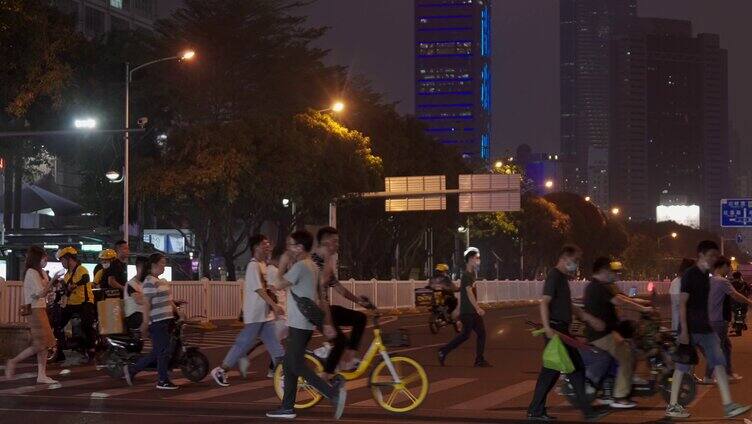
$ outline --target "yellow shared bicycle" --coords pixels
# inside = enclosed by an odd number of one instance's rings
[[[393,356],[388,353],[387,348],[401,347],[409,345],[409,339],[405,330],[401,329],[393,333],[382,333],[379,323],[380,314],[376,312],[373,316],[373,340],[357,369],[351,372],[341,371],[337,373],[339,377],[349,381],[364,376],[373,363],[381,359],[371,371],[367,382],[375,402],[386,410],[397,413],[407,412],[419,407],[428,395],[429,382],[424,368],[414,359],[404,356]],[[299,377],[295,405],[296,409],[310,408],[318,403],[323,397],[320,393],[303,379]],[[284,391],[284,371],[281,363],[275,368],[274,379],[274,386],[277,396],[282,399]],[[317,357],[313,352],[308,351],[305,356],[308,366],[318,374],[323,372],[325,359]]]

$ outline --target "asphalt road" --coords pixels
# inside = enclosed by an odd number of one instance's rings
[[[438,365],[436,350],[455,334],[450,327],[443,328],[438,335],[431,335],[427,327],[427,315],[408,315],[385,319],[384,329],[404,328],[410,333],[412,346],[395,350],[417,360],[425,367],[430,381],[429,396],[418,410],[402,415],[386,412],[373,403],[365,378],[349,382],[348,403],[342,423],[380,423],[385,421],[408,423],[514,423],[525,422],[526,407],[531,397],[540,364],[542,341],[531,336],[525,324],[526,319],[537,319],[537,309],[532,307],[489,310],[485,317],[488,336],[486,356],[494,368],[472,368],[475,348],[474,337],[449,356],[445,368]],[[91,366],[54,367],[49,374],[60,381],[60,386],[35,385],[33,364],[26,364],[18,370],[23,378],[12,381],[0,380],[0,423],[156,423],[160,424],[270,422],[263,413],[279,406],[269,379],[265,377],[268,358],[263,351],[252,362],[252,373],[246,381],[235,373],[230,375],[231,387],[217,387],[209,377],[201,383],[186,382],[177,370],[172,379],[182,387],[175,391],[159,391],[154,388],[155,375],[139,376],[134,387],[128,387],[122,381],[112,379]],[[748,334],[734,339],[734,358],[738,372],[748,378],[731,386],[736,401],[752,403],[750,384],[752,377],[752,338]],[[636,410],[614,412],[601,422],[642,423],[661,422],[665,405],[660,396],[637,399],[639,406]],[[699,386],[697,398],[689,409],[696,415],[686,422],[716,423],[721,421],[722,411],[718,390],[713,386]],[[220,362],[239,329],[232,328],[209,332],[200,344],[214,366]],[[553,392],[549,398],[549,413],[558,417],[560,422],[580,422],[580,415],[559,396]],[[300,412],[297,420],[305,422],[330,422],[332,410],[324,401],[319,406]],[[320,337],[311,342],[314,347],[323,341]]]

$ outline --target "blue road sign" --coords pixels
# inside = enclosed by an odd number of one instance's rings
[[[752,227],[752,199],[721,199],[721,227]]]

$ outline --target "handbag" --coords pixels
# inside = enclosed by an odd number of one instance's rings
[[[31,315],[31,304],[24,304],[19,306],[18,311],[19,315],[22,316],[27,316]]]
[[[299,311],[315,326],[321,329],[323,328],[325,313],[312,299],[305,297],[301,297],[297,295],[291,290],[289,292],[291,293],[294,300],[297,304]]]
[[[543,366],[546,368],[558,371],[565,374],[573,372],[575,368],[564,344],[558,335],[554,335],[550,340],[544,350],[543,355]]]

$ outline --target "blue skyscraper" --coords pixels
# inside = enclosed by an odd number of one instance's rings
[[[491,4],[490,0],[415,0],[415,77],[416,115],[427,127],[426,131],[442,144],[454,146],[466,157],[486,159],[490,158],[491,126]]]

